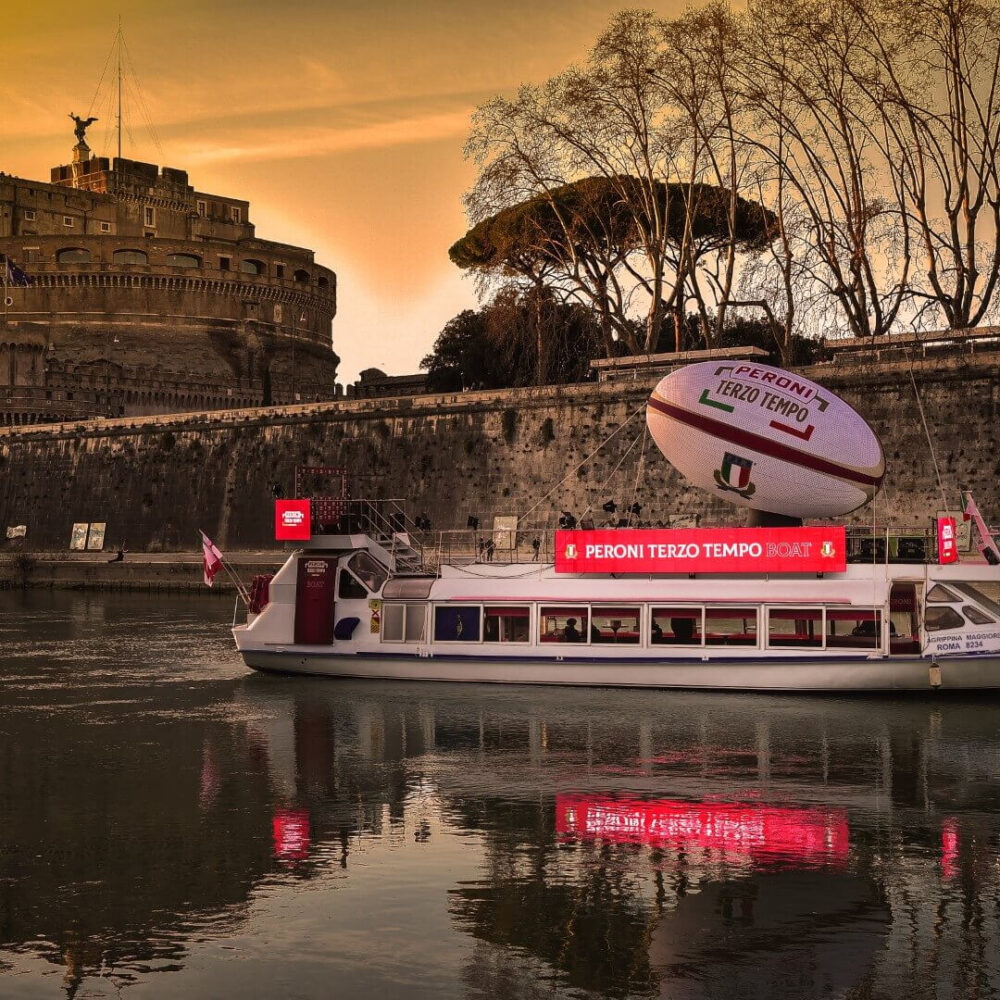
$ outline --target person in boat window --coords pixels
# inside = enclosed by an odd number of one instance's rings
[[[566,624],[563,637],[565,641],[579,641],[582,637],[580,632],[577,628],[577,618],[569,618]]]
[[[590,631],[590,637],[592,642],[602,642],[602,635],[600,630],[595,623],[591,622]]]
[[[684,618],[676,617],[671,619],[671,628],[674,634],[674,641],[679,642],[690,642],[694,638],[695,622],[694,618]]]
[[[664,640],[662,629],[658,622],[654,619],[652,623],[651,634],[652,643],[662,643]]]

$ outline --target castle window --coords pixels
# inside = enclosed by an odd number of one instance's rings
[[[168,266],[193,268],[201,266],[201,260],[197,255],[182,253],[175,253],[166,255],[165,262]]]
[[[219,270],[224,271],[230,270],[231,260],[228,256],[219,256]]]
[[[204,200],[197,200],[196,205],[197,215],[203,218],[207,216],[207,202]]]
[[[69,216],[63,216],[63,226],[67,228],[73,228],[74,222],[73,218]]]
[[[112,228],[110,222],[100,222],[100,232],[105,233],[110,233]]]
[[[280,279],[284,279],[285,275],[285,266],[282,262],[275,265],[276,278]]]
[[[299,269],[294,272],[293,278],[296,283],[308,283],[310,279],[309,273],[303,269]]]
[[[237,206],[231,206],[230,208],[231,218],[234,223],[240,224],[242,220],[242,215],[241,208]]]
[[[144,265],[148,263],[148,257],[146,252],[140,250],[126,249],[113,251],[113,262],[116,264],[139,265]]]
[[[240,261],[240,272],[253,275],[261,275],[265,273],[266,267],[262,261],[250,259],[245,259]]]
[[[143,222],[144,226],[155,226],[155,209],[150,206],[144,206],[143,211]]]
[[[56,256],[56,262],[61,264],[70,263],[88,263],[92,261],[92,254],[89,249],[79,248],[64,248],[57,251]]]
[[[324,276],[320,276],[317,281],[318,288],[325,289],[329,286],[329,280]]]
[[[34,221],[36,218],[36,214],[35,210],[31,210],[25,209],[23,215],[23,216],[26,221]]]

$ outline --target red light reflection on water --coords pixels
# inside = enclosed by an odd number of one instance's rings
[[[811,863],[846,862],[849,848],[849,830],[845,811],[837,809],[807,809],[737,803],[695,802],[608,798],[574,795],[559,795],[556,801],[556,832],[566,839],[593,839],[650,845],[723,850],[757,859],[792,859]]]
[[[310,843],[310,832],[309,813],[304,810],[280,809],[275,812],[272,822],[274,853],[279,859],[291,861],[304,860],[307,856]]]
[[[942,873],[946,878],[950,878],[957,874],[958,868],[959,835],[956,821],[952,818],[948,818],[942,823],[941,836],[941,865]]]

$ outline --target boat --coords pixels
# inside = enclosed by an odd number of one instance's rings
[[[411,532],[394,530],[382,501],[352,500],[343,502],[345,532],[313,534],[256,593],[247,621],[232,630],[245,664],[257,670],[361,678],[600,686],[785,691],[866,691],[1000,688],[1000,567],[984,562],[936,563],[932,538],[879,536],[838,527],[556,530],[554,560],[536,564],[514,548],[504,560],[481,561],[471,532],[465,560],[442,561],[430,572]],[[745,563],[770,549],[786,554],[799,550],[802,570],[748,572]],[[676,570],[656,573],[628,568],[644,550],[674,545]],[[566,566],[595,549],[610,565],[607,572],[574,571]],[[690,561],[712,551],[713,573]]]
[[[847,513],[875,497],[885,469],[882,448],[873,430],[847,404],[808,379],[762,365],[712,361],[683,368],[663,378],[651,395],[646,423],[661,450],[692,482],[750,509],[757,522],[743,528],[600,528],[566,524],[545,547],[546,561],[537,561],[540,545],[527,554],[515,523],[481,534],[473,523],[464,535],[464,551],[430,557],[400,501],[305,498],[297,482],[296,499],[276,501],[276,537],[302,541],[273,578],[259,581],[245,623],[233,628],[237,648],[248,666],[257,670],[345,677],[427,681],[805,692],[809,691],[1000,690],[1000,552],[969,495],[962,496],[979,534],[981,561],[959,560],[954,517],[934,517],[931,529],[902,534],[798,520]]]

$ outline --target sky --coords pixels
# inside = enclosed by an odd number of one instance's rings
[[[512,94],[521,83],[539,83],[583,58],[614,12],[633,5],[671,16],[682,12],[684,0],[621,4],[598,0],[290,0],[283,4],[253,0],[133,0],[131,4],[54,0],[38,7],[0,0],[0,171],[46,181],[51,166],[69,162],[75,138],[68,113],[99,116],[87,136],[96,155],[115,155],[113,66],[106,65],[121,18],[127,48],[123,156],[188,170],[190,182],[201,191],[247,199],[259,237],[313,248],[318,261],[338,273],[338,314],[333,323],[334,348],[342,359],[338,377],[350,383],[367,366],[395,374],[414,373],[448,319],[478,304],[473,282],[450,263],[446,250],[467,230],[461,197],[474,180],[474,167],[462,157],[473,109],[498,94]]]

